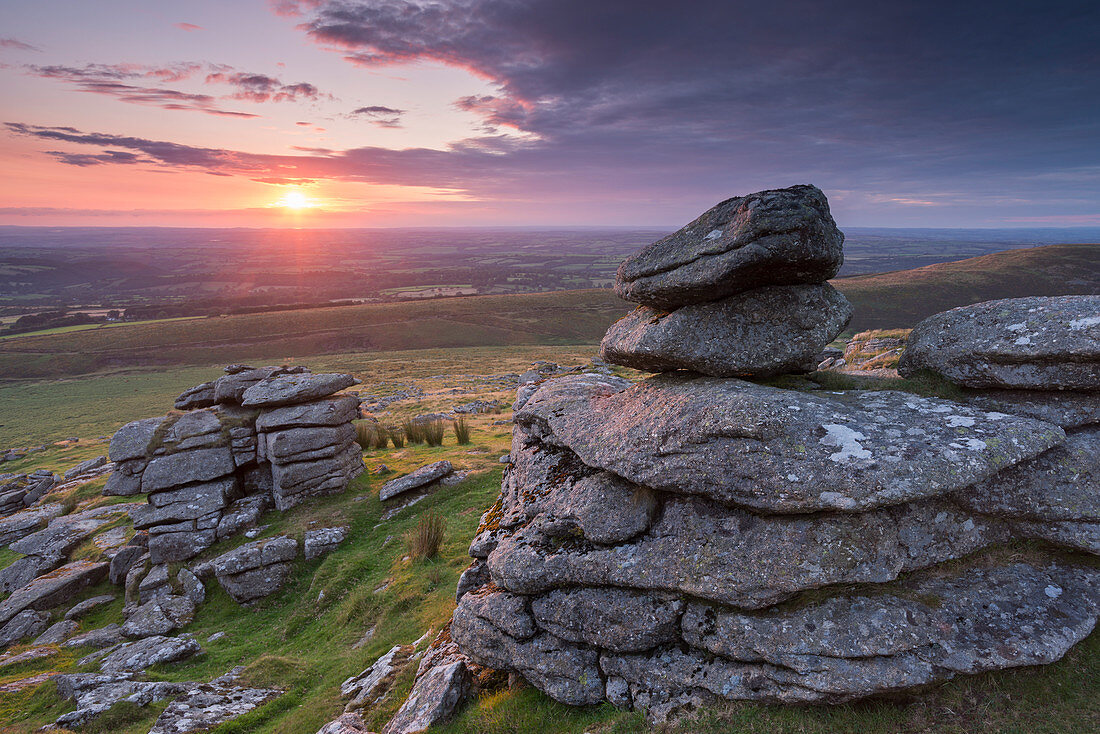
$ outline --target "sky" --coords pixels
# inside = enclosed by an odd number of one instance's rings
[[[680,226],[725,197],[810,182],[824,189],[842,226],[953,227],[1100,226],[1100,2],[907,2],[812,0],[632,0],[210,0],[174,1],[4,0],[0,16],[0,225],[334,227],[455,226]]]

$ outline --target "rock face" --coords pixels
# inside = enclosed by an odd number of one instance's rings
[[[1016,388],[1042,390],[1100,390],[1100,296],[1063,296],[1005,299],[956,308],[925,319],[914,328],[899,365],[900,374],[910,375],[922,370],[931,370],[958,384],[978,388]]]
[[[14,592],[0,604],[0,624],[5,624],[19,613],[27,609],[45,610],[62,603],[76,595],[81,589],[99,582],[107,575],[109,564],[86,561],[75,561],[64,566],[51,573],[39,577]]]
[[[825,195],[814,186],[802,185],[784,189],[764,191],[723,201],[680,230],[624,260],[617,273],[616,293],[624,299],[663,309],[718,299],[760,286],[823,282],[836,275],[843,261],[843,236],[832,219]]]
[[[845,327],[854,312],[847,300],[828,284],[764,287],[718,301],[686,306],[667,313],[643,306],[612,326],[601,343],[601,356],[609,362],[653,372],[683,369],[720,377],[745,376],[768,376],[812,369],[817,363],[816,357]]]
[[[607,701],[661,718],[680,707],[717,698],[790,703],[833,703],[940,682],[956,675],[1053,662],[1094,629],[1100,610],[1100,553],[1100,430],[1090,418],[1091,394],[1080,384],[1080,362],[1060,368],[1044,357],[1035,357],[1036,389],[1049,393],[1073,382],[1079,392],[1043,410],[1035,399],[986,390],[957,402],[894,391],[786,390],[736,379],[679,372],[631,382],[606,375],[570,375],[540,382],[515,408],[512,444],[499,498],[486,513],[469,549],[474,561],[461,578],[449,634],[470,663],[515,673],[558,701],[578,706]],[[694,358],[704,347],[685,338],[666,341],[661,358]],[[1063,319],[1062,310],[1032,304],[1029,333],[1051,333],[1040,319]],[[676,309],[664,321],[695,308],[701,325],[720,318],[720,302]],[[789,324],[769,327],[777,341],[795,341]],[[622,324],[613,327],[606,344],[634,329]],[[1002,409],[1015,400],[1028,409]],[[1044,540],[1023,549],[1018,540]],[[752,299],[751,290],[729,300]]]
[[[149,530],[149,553],[154,564],[193,558],[216,541],[255,524],[261,512],[273,505],[282,511],[313,497],[342,491],[364,469],[351,422],[356,415],[357,399],[332,394],[357,382],[351,375],[333,374],[314,375],[303,369],[271,367],[239,369],[235,364],[221,378],[183,393],[176,404],[188,413],[136,421],[121,428],[111,440],[109,455],[116,467],[103,492],[120,495],[148,493],[148,505],[133,512],[135,527]]]
[[[48,491],[57,484],[57,477],[47,471],[41,470],[30,475],[22,474],[0,474],[0,517],[4,517],[20,511],[34,504]]]

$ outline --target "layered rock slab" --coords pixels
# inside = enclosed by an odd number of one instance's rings
[[[713,300],[761,286],[822,282],[836,275],[843,261],[843,237],[832,218],[825,195],[814,186],[800,185],[785,189],[769,190],[724,200],[678,231],[627,258],[618,269],[615,290],[624,299],[663,309]]]
[[[588,376],[558,378],[541,388],[514,418],[519,424],[534,426],[577,454],[586,465],[606,469],[636,484],[674,493],[703,495],[724,503],[773,512],[856,511],[944,494],[970,485],[1064,441],[1063,429],[1040,421],[979,410],[956,403],[897,392],[839,392],[826,395],[794,392],[737,380],[665,374],[628,387],[621,381]]]
[[[952,309],[925,319],[913,329],[897,369],[906,377],[927,369],[967,387],[1050,390],[1100,391],[1100,296],[1061,296],[1002,299]]]
[[[652,372],[682,369],[718,377],[769,376],[812,369],[817,363],[816,357],[848,324],[854,310],[848,300],[828,284],[763,287],[721,300],[686,306],[667,313],[644,305],[611,326],[601,343],[601,356],[609,362]]]

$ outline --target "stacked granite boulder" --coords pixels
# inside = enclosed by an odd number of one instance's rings
[[[822,349],[846,327],[853,313],[850,303],[826,281],[835,275],[843,262],[843,235],[833,222],[825,195],[814,186],[798,186],[725,200],[680,230],[623,261],[618,271],[616,291],[623,299],[643,304],[610,328],[601,345],[601,354],[607,361],[649,371],[688,370],[719,377],[767,376],[814,369]]]
[[[33,505],[51,489],[57,484],[57,477],[47,470],[38,470],[30,474],[0,474],[0,517],[6,517]]]
[[[148,550],[152,564],[191,559],[222,537],[228,537],[254,522],[271,505],[282,511],[313,497],[340,492],[364,469],[351,422],[357,415],[358,401],[354,396],[334,395],[359,381],[347,374],[313,374],[302,368],[229,366],[223,377],[188,390],[176,402],[177,413],[133,422],[122,427],[110,441],[109,456],[116,466],[104,489],[104,495],[148,494],[148,503],[130,513],[136,529],[149,531]]]
[[[1062,426],[1026,415],[895,391],[793,391],[728,377],[728,371],[762,376],[803,367],[796,355],[808,355],[848,318],[849,309],[820,286],[792,285],[825,277],[840,263],[840,240],[818,189],[797,187],[728,201],[625,263],[619,274],[619,293],[689,313],[702,334],[728,334],[736,323],[760,324],[760,339],[739,337],[699,358],[703,348],[655,353],[607,346],[624,342],[622,321],[610,331],[604,351],[612,360],[655,371],[688,366],[635,383],[608,375],[573,375],[547,381],[516,408],[511,457],[496,504],[486,514],[469,550],[474,562],[461,578],[449,635],[475,664],[515,672],[558,701],[578,705],[606,700],[661,716],[682,705],[715,698],[781,702],[839,702],[988,670],[1052,662],[1092,631],[1100,610],[1100,570],[1088,554],[1100,554],[1100,504],[1095,457],[1060,478],[1045,459],[1069,444]],[[823,335],[802,343],[780,316],[799,322],[798,288],[815,288],[824,303],[816,317]],[[786,306],[736,321],[727,313],[763,290],[780,288]],[[1073,490],[1048,493],[1053,474]]]

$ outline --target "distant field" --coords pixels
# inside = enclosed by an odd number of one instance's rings
[[[47,379],[121,371],[162,369],[256,361],[277,362],[311,359],[324,354],[533,345],[596,345],[610,324],[633,308],[610,291],[593,289],[547,293],[436,299],[429,301],[363,305],[127,324],[112,328],[29,335],[0,340],[0,380]],[[907,327],[934,313],[978,301],[1017,296],[1100,293],[1100,245],[1055,245],[1005,252],[910,270],[838,279],[832,282],[854,303],[856,313],[849,330]]]

